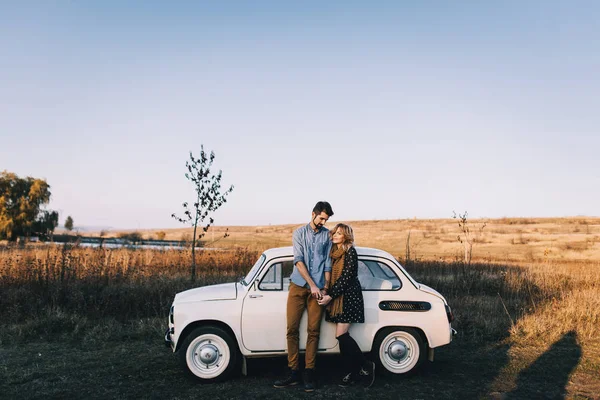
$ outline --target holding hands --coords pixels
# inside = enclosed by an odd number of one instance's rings
[[[331,296],[325,294],[322,298],[318,300],[318,304],[322,306],[325,306],[331,302],[332,298]]]
[[[327,293],[327,290],[325,289],[319,289],[316,285],[312,285],[314,286],[311,286],[311,296],[319,301],[321,301]]]
[[[310,286],[311,291],[311,295],[312,297],[318,299],[316,300],[321,300],[323,296],[323,292],[322,289],[320,289],[315,285],[314,284]]]

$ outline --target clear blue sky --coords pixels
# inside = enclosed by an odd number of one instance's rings
[[[600,3],[596,1],[416,1],[334,1],[330,2],[230,1],[217,2],[25,1],[0,4],[0,169],[47,179],[53,190],[49,208],[61,211],[61,224],[69,214],[78,226],[110,226],[116,228],[165,228],[182,226],[170,217],[184,201],[193,199],[193,189],[183,176],[189,150],[197,152],[202,144],[217,155],[215,166],[223,171],[223,183],[236,185],[228,203],[214,216],[218,225],[258,225],[308,222],[313,203],[324,198],[333,204],[336,220],[416,218],[448,218],[454,211],[468,210],[471,217],[600,215]]]

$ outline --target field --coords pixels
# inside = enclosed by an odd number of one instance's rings
[[[342,389],[334,385],[339,373],[335,355],[319,359],[320,387],[314,398],[391,398],[412,399],[491,398],[498,399],[561,398],[592,399],[600,397],[600,218],[515,219],[482,220],[468,221],[473,248],[471,264],[464,263],[464,246],[456,237],[463,234],[455,220],[352,221],[358,245],[386,249],[399,259],[416,279],[443,292],[455,312],[458,335],[453,343],[436,351],[436,360],[411,377],[378,377],[375,387],[365,390],[360,388]],[[168,308],[175,293],[190,287],[233,280],[247,271],[263,248],[291,245],[291,233],[297,225],[251,227],[218,227],[204,239],[206,247],[221,247],[228,251],[197,251],[198,283],[188,282],[190,251],[126,250],[75,248],[60,246],[0,247],[0,398],[198,398],[305,398],[301,390],[274,390],[270,385],[284,370],[285,358],[254,360],[249,363],[249,376],[214,385],[201,385],[187,379],[162,340]],[[165,230],[166,239],[181,239],[190,230]],[[149,230],[141,233],[149,238],[157,233]],[[231,236],[221,239],[226,228]]]
[[[474,242],[473,261],[496,262],[522,262],[600,260],[600,218],[575,217],[573,218],[507,218],[483,220],[468,220],[467,224]],[[456,237],[462,233],[455,219],[438,219],[434,220],[406,219],[401,220],[350,221],[332,221],[326,225],[330,228],[338,222],[346,222],[353,227],[357,244],[361,246],[381,248],[404,260],[406,258],[407,240],[410,233],[409,248],[410,259],[455,261],[463,258],[464,248]],[[263,249],[291,245],[291,237],[293,230],[302,224],[289,225],[212,227],[208,234],[202,239],[206,247]],[[166,240],[191,240],[191,228],[163,230]],[[158,230],[139,231],[146,238],[156,238]],[[106,232],[106,236],[115,236],[118,232]],[[223,239],[225,231],[229,236]]]

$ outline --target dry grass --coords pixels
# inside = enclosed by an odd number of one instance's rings
[[[474,233],[485,221],[488,225],[481,231],[481,235],[474,237],[473,261],[496,262],[544,262],[548,260],[567,261],[600,259],[600,218],[582,217],[570,218],[507,218],[480,220],[469,220],[468,224]],[[420,220],[416,219],[399,220],[347,221],[354,229],[357,245],[380,248],[403,260],[406,258],[406,241],[410,231],[410,255],[412,259],[454,261],[462,259],[465,250],[456,238],[461,233],[456,220],[451,219]],[[212,227],[202,242],[208,247],[230,248],[248,248],[260,251],[268,248],[291,245],[291,234],[300,224],[287,224],[289,225]],[[191,228],[163,230],[168,240],[178,240],[191,237]],[[156,237],[157,230],[148,230],[140,232],[146,237]],[[223,233],[227,230],[230,236],[222,240]],[[116,236],[120,232],[109,232],[107,236]],[[339,221],[333,220],[328,224],[329,228]]]
[[[596,261],[574,262],[558,263],[550,262],[544,265],[534,265],[526,267],[531,281],[537,283],[544,292],[551,293],[542,304],[532,304],[535,312],[518,320],[511,330],[511,336],[520,342],[524,342],[543,337],[546,341],[553,341],[568,332],[575,331],[582,342],[592,341],[598,338],[598,327],[600,323],[600,263]]]
[[[190,287],[234,280],[246,272],[253,264],[258,256],[256,252],[243,250],[227,251],[209,251],[197,253],[197,282],[193,285],[189,281],[189,267],[191,258],[189,251],[73,248],[69,246],[52,246],[50,247],[0,248],[0,318],[4,321],[41,321],[41,329],[46,318],[64,320],[68,329],[79,329],[76,320],[80,317],[87,320],[111,318],[121,322],[164,315],[176,293]],[[30,327],[34,335],[38,333],[34,327]]]

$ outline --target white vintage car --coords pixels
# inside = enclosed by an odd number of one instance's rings
[[[200,287],[176,294],[169,316],[169,326],[165,335],[165,343],[178,353],[182,365],[194,376],[203,381],[215,381],[224,379],[236,372],[246,373],[246,358],[286,355],[286,305],[290,276],[293,269],[292,247],[266,250],[241,282]],[[444,297],[433,289],[415,281],[391,255],[381,250],[357,247],[359,267],[358,274],[363,290],[365,310],[365,323],[351,325],[350,332],[363,352],[370,352],[379,369],[394,374],[404,374],[413,370],[427,358],[433,362],[434,349],[450,343],[456,331],[450,326],[454,316]],[[334,324],[322,321],[318,353],[339,353]],[[306,343],[306,312],[300,324],[300,345],[302,351]]]

